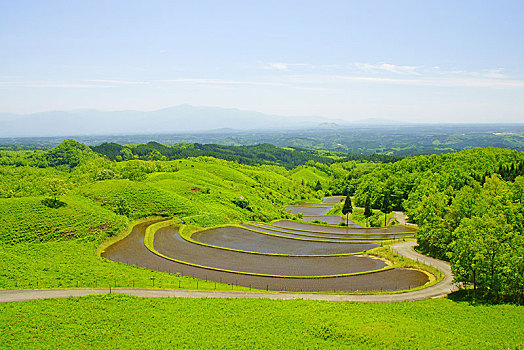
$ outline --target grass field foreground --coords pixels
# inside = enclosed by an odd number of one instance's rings
[[[1,347],[17,349],[95,348],[100,349],[129,348],[157,349],[172,348],[233,348],[237,349],[276,348],[368,349],[373,348],[404,349],[424,348],[439,349],[518,349],[524,347],[524,308],[520,306],[501,305],[495,306],[473,305],[444,299],[399,303],[369,304],[339,303],[297,300],[287,301],[228,299],[151,299],[112,294],[87,297],[0,304]]]

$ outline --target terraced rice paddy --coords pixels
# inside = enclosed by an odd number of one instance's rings
[[[415,233],[415,229],[411,227],[407,226],[400,225],[380,228],[355,228],[339,227],[325,226],[313,224],[302,223],[294,221],[286,220],[282,220],[271,223],[276,226],[283,228],[293,229],[297,231],[315,232],[332,233],[360,234],[367,233],[371,234],[388,233],[408,233],[412,235]]]
[[[412,236],[414,231],[402,226],[379,229],[332,227],[288,221],[281,221],[271,224],[247,224],[240,226],[229,226],[199,231],[189,235],[181,235],[177,226],[162,227],[155,232],[149,250],[144,244],[144,237],[148,224],[137,225],[130,235],[107,249],[103,254],[106,258],[157,270],[193,276],[197,278],[267,290],[312,291],[367,291],[407,289],[423,285],[430,280],[424,272],[409,269],[395,268],[382,259],[366,255],[366,251],[378,246],[380,241]],[[315,208],[325,210],[321,205]]]
[[[379,244],[361,243],[347,244],[347,242],[314,242],[295,239],[289,239],[284,236],[280,237],[267,235],[262,232],[236,227],[225,227],[197,232],[190,237],[197,242],[239,250],[270,254],[301,255],[329,255],[359,253],[377,247]]]
[[[336,215],[305,215],[307,216],[303,216],[302,220],[304,221],[311,222],[316,220],[327,223],[327,224],[336,225],[342,222],[345,222],[345,219],[343,217]],[[350,227],[360,227],[360,225],[356,224],[350,224]]]
[[[329,212],[331,208],[330,206],[287,206],[286,209],[289,213],[296,214],[301,213],[305,216],[316,216],[323,215]]]
[[[270,234],[282,234],[287,235],[290,237],[298,239],[333,240],[344,242],[345,241],[353,241],[358,240],[362,241],[385,240],[406,237],[414,235],[410,232],[400,232],[396,233],[378,232],[364,233],[366,232],[358,232],[358,230],[349,230],[345,232],[325,232],[321,231],[288,229],[288,228],[264,224],[255,224],[253,225],[242,225],[247,228],[257,230]]]

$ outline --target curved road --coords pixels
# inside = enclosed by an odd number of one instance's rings
[[[287,300],[292,299],[317,300],[343,302],[389,302],[412,301],[445,296],[449,293],[458,289],[453,283],[453,277],[449,263],[428,257],[413,251],[416,242],[403,242],[391,246],[395,252],[407,257],[435,267],[444,273],[445,277],[438,283],[430,287],[415,291],[403,293],[372,295],[359,295],[352,294],[337,295],[329,294],[295,293],[228,292],[221,292],[177,290],[143,289],[113,289],[112,293],[120,293],[144,297],[177,297],[200,298],[256,298]],[[108,289],[39,289],[35,290],[0,290],[0,302],[11,302],[41,299],[75,297],[94,294],[103,294],[108,293]]]

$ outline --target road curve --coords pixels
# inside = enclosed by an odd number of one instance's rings
[[[450,265],[446,262],[428,257],[413,251],[416,242],[403,242],[391,246],[396,253],[435,267],[444,273],[444,277],[438,284],[416,291],[401,293],[368,295],[362,294],[343,294],[339,295],[329,294],[277,292],[270,293],[256,292],[229,292],[207,291],[177,290],[149,289],[132,289],[124,288],[114,289],[110,292],[126,294],[142,297],[175,297],[198,298],[240,298],[286,300],[295,299],[341,302],[391,302],[412,301],[445,296],[449,293],[459,288],[454,284]],[[56,298],[78,297],[87,295],[108,293],[109,289],[35,289],[31,290],[23,289],[15,289],[13,290],[0,290],[0,303]]]

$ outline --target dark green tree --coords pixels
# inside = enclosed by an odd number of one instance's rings
[[[381,211],[384,212],[385,217],[384,220],[384,226],[387,226],[387,214],[391,212],[391,203],[390,199],[389,194],[385,194],[383,200],[381,207]]]
[[[314,188],[315,191],[320,191],[322,190],[322,186],[319,180],[318,179]]]
[[[351,199],[349,196],[347,196],[344,203],[342,210],[342,212],[345,216],[346,214],[346,224],[347,226],[349,222],[348,217],[349,213],[352,213],[353,211]]]
[[[364,216],[365,216],[368,221],[369,219],[373,214],[371,207],[371,203],[369,197],[367,197],[365,202],[364,211]]]

